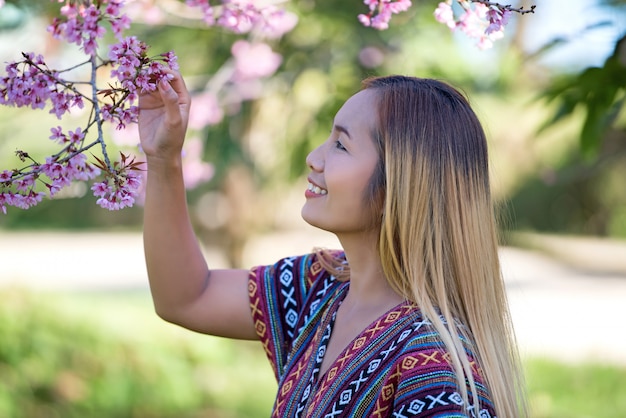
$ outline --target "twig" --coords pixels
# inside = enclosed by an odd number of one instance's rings
[[[91,75],[92,93],[94,108],[94,121],[97,126],[97,142],[100,142],[104,160],[108,168],[112,170],[112,165],[109,158],[105,143],[104,138],[102,127],[103,122],[101,118],[100,109],[98,102],[98,90],[96,84],[96,73],[98,68],[95,55],[91,57]]]
[[[531,5],[529,9],[525,9],[523,6],[518,8],[516,8],[509,4],[508,5],[504,5],[500,3],[483,0],[469,0],[475,3],[480,3],[492,7],[496,7],[502,10],[508,10],[506,11],[516,12],[522,15],[530,13],[534,13],[536,5]]]

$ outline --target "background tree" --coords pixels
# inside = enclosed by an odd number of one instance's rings
[[[511,194],[511,203],[515,212],[515,228],[564,233],[601,236],[626,237],[626,189],[622,183],[626,175],[626,115],[624,111],[626,100],[626,26],[618,24],[626,17],[626,3],[622,0],[599,1],[595,7],[604,9],[613,16],[612,22],[600,19],[590,21],[587,28],[580,29],[590,34],[609,28],[614,35],[612,51],[602,63],[573,69],[563,68],[539,80],[539,101],[549,106],[550,117],[544,118],[539,128],[537,141],[543,141],[546,137],[565,136],[571,138],[570,145],[560,157],[537,168],[534,174],[527,176],[526,182]],[[575,40],[567,36],[558,36],[527,58],[536,69],[536,60],[547,54],[557,51]]]

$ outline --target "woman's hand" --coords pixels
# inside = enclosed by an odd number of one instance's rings
[[[168,73],[174,77],[171,81],[164,79],[159,83],[157,91],[139,94],[139,133],[141,146],[148,158],[153,157],[163,159],[180,158],[188,122],[191,101],[189,93],[180,74],[172,71]]]

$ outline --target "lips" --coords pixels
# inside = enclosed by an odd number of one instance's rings
[[[314,182],[309,179],[308,182],[307,190],[312,193],[316,195],[325,195],[329,192],[327,190],[314,183]]]

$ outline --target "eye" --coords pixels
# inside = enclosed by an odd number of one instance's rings
[[[346,151],[346,149],[343,145],[339,140],[335,140],[335,148],[340,149],[338,150]]]

